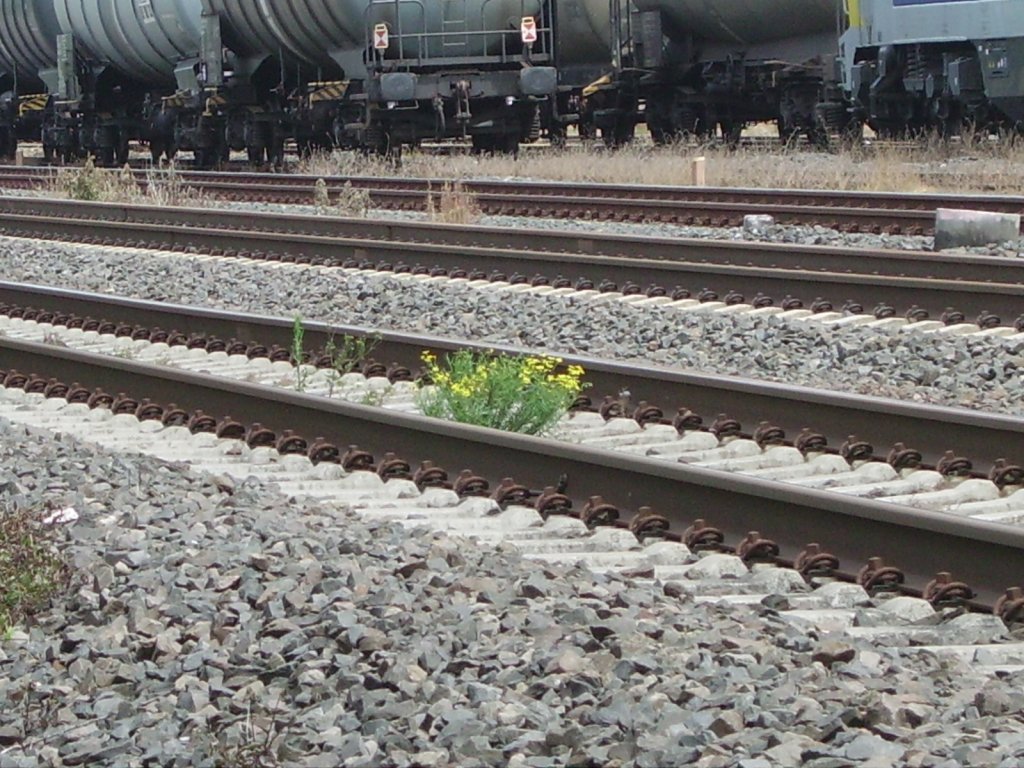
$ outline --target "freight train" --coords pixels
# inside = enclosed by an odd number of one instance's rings
[[[286,142],[295,141],[301,151],[341,147],[389,154],[426,139],[468,137],[477,151],[510,151],[542,133],[559,143],[572,125],[613,145],[628,142],[641,122],[658,143],[689,136],[735,140],[750,122],[775,121],[784,140],[802,134],[817,142],[858,133],[865,123],[884,137],[934,131],[950,136],[969,124],[985,130],[1019,130],[1024,122],[1024,0],[680,0],[0,0],[0,155],[11,156],[20,141],[41,141],[46,158],[64,162],[92,154],[103,165],[123,163],[131,141],[147,143],[154,161],[190,150],[200,166],[211,167],[240,150],[255,163],[280,164]]]

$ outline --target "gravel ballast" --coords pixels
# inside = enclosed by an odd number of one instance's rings
[[[305,268],[294,265],[269,265],[136,250],[102,248],[0,238],[0,272],[8,279],[150,299],[304,318],[344,324],[358,324],[623,359],[647,361],[693,370],[736,375],[1019,415],[1024,413],[1024,343],[1010,339],[911,333],[897,329],[854,327],[830,328],[811,323],[736,314],[681,313],[658,306],[636,307],[617,301],[587,302],[573,296],[512,295],[460,282],[438,284],[399,278],[391,274]]]
[[[779,601],[737,607],[694,601],[687,591],[569,565],[527,563],[514,550],[486,550],[449,536],[365,521],[343,507],[291,501],[254,481],[234,483],[153,459],[112,455],[65,438],[30,432],[0,420],[0,504],[76,508],[81,519],[62,527],[63,551],[79,577],[71,595],[0,646],[0,766],[215,766],[219,765],[374,766],[698,766],[702,768],[881,766],[1018,766],[1024,757],[1021,672],[998,678],[954,656],[913,655],[855,636],[840,644],[781,617]],[[961,643],[988,642],[992,617],[954,616],[940,617],[947,627],[962,627]],[[791,588],[783,570],[733,577],[729,590]],[[842,602],[850,585],[829,592],[836,608],[861,604]],[[934,627],[939,615],[905,619]]]

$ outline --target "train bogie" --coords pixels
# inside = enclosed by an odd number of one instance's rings
[[[1019,0],[944,2],[917,0],[860,0],[850,5],[849,28],[841,37],[843,83],[853,107],[864,120],[881,135],[900,136],[934,131],[942,135],[958,134],[967,125],[983,130],[1019,130],[1024,124],[1024,4]]]

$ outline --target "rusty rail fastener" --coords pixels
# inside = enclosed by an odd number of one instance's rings
[[[656,513],[649,507],[640,507],[636,515],[629,523],[629,530],[641,541],[648,538],[665,538],[671,526],[669,520],[665,517]]]
[[[720,549],[724,541],[724,535],[721,530],[707,525],[705,519],[697,519],[682,534],[683,541],[689,549],[696,551],[714,549]]]
[[[953,581],[950,573],[944,571],[936,574],[935,578],[927,584],[922,594],[923,598],[936,607],[956,605],[965,603],[973,598],[975,593],[965,582]]]
[[[454,484],[454,490],[460,498],[464,498],[472,496],[477,497],[487,497],[489,494],[489,484],[487,480],[479,476],[475,475],[468,469],[464,469],[459,474]]]
[[[425,488],[436,488],[451,489],[452,485],[448,480],[448,473],[442,468],[435,465],[429,461],[423,461],[413,477],[413,481],[422,492]]]
[[[542,519],[546,520],[553,515],[572,515],[572,502],[569,497],[554,487],[547,485],[534,501],[534,507]]]
[[[394,453],[388,452],[383,457],[378,466],[377,471],[378,476],[385,480],[394,479],[411,479],[412,475],[410,463],[396,456]]]
[[[864,567],[858,572],[857,581],[868,593],[897,590],[905,581],[905,575],[900,569],[890,566],[886,566],[883,559],[879,557],[872,557]]]
[[[827,576],[837,571],[841,565],[838,558],[830,553],[822,551],[818,543],[809,543],[794,561],[794,568],[805,578],[816,576]]]
[[[997,601],[993,610],[994,614],[998,616],[1008,625],[1024,622],[1024,591],[1019,587],[1013,587],[1008,589]]]
[[[503,509],[510,505],[529,506],[533,495],[529,488],[517,483],[510,477],[505,477],[501,481],[491,494],[491,498]]]
[[[613,525],[618,520],[620,515],[617,507],[604,501],[602,496],[590,496],[580,513],[580,518],[589,529],[601,526]]]
[[[736,553],[744,562],[765,561],[771,561],[779,555],[779,546],[772,540],[762,537],[758,531],[750,531],[737,547]]]
[[[315,464],[324,462],[340,464],[341,459],[339,449],[333,444],[325,441],[323,437],[316,437],[307,450],[307,457]]]

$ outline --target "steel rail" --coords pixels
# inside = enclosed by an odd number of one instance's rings
[[[799,217],[800,209],[839,209],[833,219],[855,221],[858,214],[869,219],[900,211],[933,214],[937,208],[959,208],[1008,213],[1024,213],[1024,196],[980,194],[902,193],[838,190],[740,188],[560,182],[514,180],[464,180],[460,182],[468,192],[494,201],[495,206],[514,205],[515,200],[534,199],[556,202],[571,198],[588,201],[604,210],[600,201],[614,200],[622,213],[623,205],[649,206],[653,210],[674,204],[682,213],[693,212],[699,208],[682,209],[680,205],[697,206],[714,203],[732,207],[732,219],[744,212],[770,213],[776,209],[781,216]],[[308,199],[319,177],[315,175],[178,170],[180,178],[195,184],[205,184],[209,190],[241,191],[230,187],[246,186],[282,198],[302,192]],[[422,194],[441,191],[446,179],[378,176],[325,176],[324,180],[330,192],[338,192],[345,184],[374,191],[386,202],[386,195],[401,192]],[[32,167],[0,166],[0,184],[17,184],[28,180],[52,177],[50,169]],[[893,224],[932,226],[926,217],[893,217]],[[706,213],[721,215],[731,209],[713,206],[705,209]],[[137,178],[145,180],[149,171],[136,170]],[[822,213],[808,210],[806,216],[815,217]],[[397,202],[414,198],[392,197]]]
[[[926,251],[849,248],[690,238],[633,236],[609,233],[566,230],[514,230],[504,227],[454,225],[434,222],[334,217],[294,214],[274,214],[190,207],[185,215],[179,209],[147,205],[83,202],[45,198],[0,197],[0,213],[37,215],[90,220],[180,224],[185,218],[191,226],[242,230],[269,231],[300,235],[323,235],[341,239],[367,239],[560,253],[636,257],[638,253],[651,260],[688,260],[696,263],[729,264],[928,278],[944,278],[973,282],[1024,283],[1024,261],[992,256],[935,253]]]
[[[826,437],[835,449],[851,434],[872,443],[881,454],[900,441],[920,451],[925,461],[934,464],[948,449],[971,460],[980,471],[1002,457],[1013,463],[1024,463],[1024,418],[769,382],[576,355],[562,355],[568,363],[583,365],[594,396],[612,395],[628,389],[633,405],[643,400],[662,409],[670,419],[677,408],[686,408],[704,417],[706,426],[720,413],[738,420],[750,434],[761,420],[781,427],[792,441],[803,428],[810,428]],[[0,303],[105,319],[137,327],[171,329],[187,335],[211,336],[290,348],[292,341],[293,319],[258,315],[0,281]],[[422,351],[449,352],[460,349],[520,353],[524,350],[511,346],[467,342],[436,336],[303,321],[304,339],[308,350],[324,349],[330,339],[348,336],[375,339],[372,357],[386,363],[395,363],[416,371]]]
[[[289,429],[307,436],[319,436],[341,445],[354,444],[377,455],[395,450],[413,465],[426,459],[450,468],[471,467],[476,474],[493,479],[513,474],[519,483],[533,487],[555,485],[562,474],[568,477],[567,492],[578,509],[590,495],[598,495],[625,510],[649,506],[669,519],[677,531],[701,517],[736,541],[751,530],[771,531],[782,557],[794,557],[810,542],[819,542],[840,558],[845,568],[879,556],[901,568],[912,585],[923,585],[942,570],[974,586],[980,600],[990,604],[1007,588],[1018,584],[1024,569],[1024,530],[983,522],[727,473],[448,422],[116,358],[105,358],[73,350],[0,337],[3,366],[152,400],[259,423],[277,431]]]
[[[405,227],[395,222],[333,222],[311,217],[257,216],[218,211],[0,198],[0,233],[14,236],[177,250],[198,249],[205,252],[243,255],[256,254],[289,260],[375,261],[393,266],[398,262],[450,269],[459,268],[510,275],[517,272],[578,280],[587,278],[597,285],[606,280],[616,284],[659,285],[669,291],[680,284],[695,295],[709,286],[721,295],[734,290],[749,299],[765,291],[777,302],[792,294],[808,302],[822,295],[837,307],[850,300],[869,307],[881,302],[903,310],[917,306],[936,316],[951,306],[973,316],[988,311],[1010,323],[1024,312],[1024,265],[998,258],[946,258],[881,251],[862,264],[860,252],[838,252],[846,257],[846,270],[818,269],[818,257],[838,268],[836,249],[801,251],[796,247],[697,241],[658,241],[641,238],[625,239],[603,250],[632,250],[633,256],[519,250],[509,239],[520,235],[501,228],[431,227],[423,224]],[[553,246],[575,243],[578,251],[600,237],[557,233],[554,238],[522,237],[523,243]],[[958,263],[969,276],[986,279],[952,279],[935,276],[911,276],[907,272],[951,271]],[[503,247],[470,246],[467,242],[503,243]],[[728,263],[719,263],[714,257],[725,253]],[[364,239],[346,237],[354,231],[364,234]],[[402,240],[395,232],[422,239]],[[431,233],[444,243],[428,242]]]

